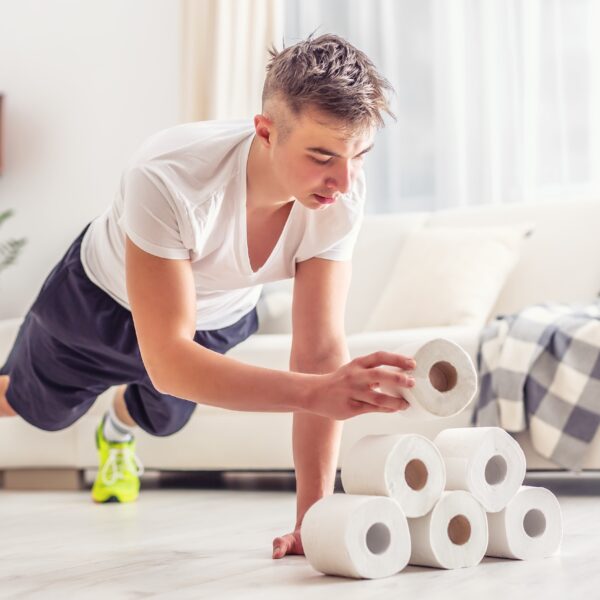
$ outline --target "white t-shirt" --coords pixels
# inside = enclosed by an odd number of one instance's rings
[[[350,191],[324,210],[310,210],[295,200],[281,235],[270,256],[258,271],[252,271],[248,254],[246,216],[246,165],[254,130],[252,121],[208,121],[178,125],[153,135],[141,147],[122,176],[120,188],[112,205],[92,222],[83,239],[81,257],[85,272],[92,281],[120,304],[130,310],[126,288],[125,267],[125,235],[147,253],[169,259],[190,259],[196,288],[196,330],[213,330],[231,325],[255,307],[264,283],[294,277],[296,263],[315,257],[337,260],[350,260],[363,215],[365,188],[362,172]]]

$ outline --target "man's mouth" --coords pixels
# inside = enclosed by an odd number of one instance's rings
[[[313,194],[313,195],[317,201],[321,203],[322,204],[330,204],[334,202],[335,202],[335,197],[331,196],[325,196],[318,194]]]

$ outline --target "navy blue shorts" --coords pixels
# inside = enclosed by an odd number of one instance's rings
[[[0,374],[11,376],[7,395],[8,404],[25,420],[42,430],[53,431],[67,428],[89,410],[99,394],[114,385],[126,384],[125,401],[130,415],[141,428],[152,435],[167,436],[179,431],[190,418],[196,403],[158,392],[151,383],[141,358],[131,312],[120,305],[88,278],[81,264],[80,253],[81,242],[89,223],[48,276],[25,318],[6,363],[0,370]],[[196,331],[194,341],[204,347],[223,354],[247,338],[258,329],[257,313],[254,309],[234,324],[217,330]]]

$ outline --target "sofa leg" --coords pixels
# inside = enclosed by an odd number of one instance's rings
[[[3,489],[8,490],[48,490],[77,491],[86,489],[84,476],[85,472],[81,469],[67,468],[35,468],[27,469],[7,469],[2,472]]]

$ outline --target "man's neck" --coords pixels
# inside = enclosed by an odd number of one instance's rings
[[[285,197],[285,193],[279,188],[271,175],[267,156],[265,151],[254,135],[251,145],[248,157],[246,175],[246,206],[248,211],[257,212],[272,213],[281,209],[295,199],[292,197]]]

